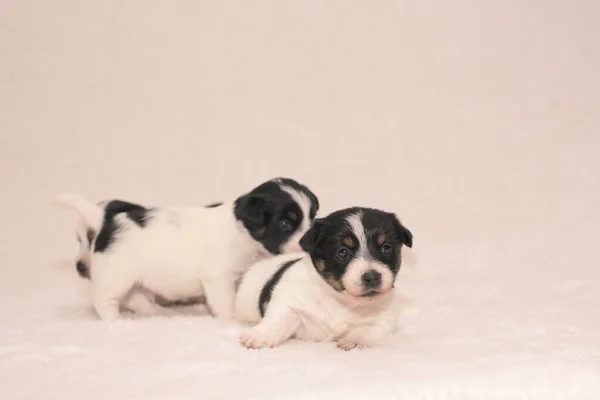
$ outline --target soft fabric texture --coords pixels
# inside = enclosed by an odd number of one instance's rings
[[[333,344],[316,344],[293,341],[276,349],[248,351],[239,345],[237,337],[243,328],[233,323],[217,321],[205,315],[201,308],[185,308],[166,316],[130,319],[108,323],[99,322],[90,307],[89,283],[78,277],[72,267],[37,269],[35,276],[18,270],[18,279],[31,280],[25,292],[13,291],[16,272],[3,269],[1,279],[2,294],[0,342],[0,372],[4,399],[34,399],[54,392],[66,398],[193,399],[251,399],[367,398],[454,399],[593,399],[600,393],[600,351],[598,344],[598,272],[590,260],[545,255],[541,251],[534,257],[521,246],[505,246],[501,253],[482,245],[468,249],[431,248],[431,255],[413,259],[409,253],[399,279],[399,297],[404,310],[399,319],[399,332],[376,349],[343,352]]]

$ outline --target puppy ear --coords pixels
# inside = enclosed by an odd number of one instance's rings
[[[322,228],[324,224],[322,219],[316,219],[311,227],[302,237],[299,242],[300,246],[302,250],[308,253],[312,252],[318,245],[320,240],[322,236]]]
[[[399,219],[394,215],[395,223],[395,229],[399,239],[403,244],[410,248],[412,248],[413,240],[413,236],[409,229],[408,229],[400,223]]]
[[[102,209],[96,204],[88,200],[82,196],[74,193],[62,193],[54,196],[50,199],[51,204],[58,207],[65,208],[69,208],[77,212],[89,227],[97,231],[101,228],[104,218],[104,210]]]
[[[235,210],[235,215],[237,219],[243,222],[244,226],[256,236],[259,238],[263,238],[266,233],[266,226],[271,214],[269,202],[265,195],[250,194],[241,197],[236,201]]]
[[[401,228],[404,240],[403,242],[407,247],[412,248],[413,240],[413,236],[412,234],[407,228],[402,225],[401,224]]]

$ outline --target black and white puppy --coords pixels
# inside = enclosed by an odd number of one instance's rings
[[[274,347],[292,337],[312,341],[337,341],[339,347],[345,350],[372,346],[395,329],[396,315],[394,304],[394,286],[401,263],[401,249],[403,245],[412,247],[412,233],[402,225],[394,214],[374,209],[354,207],[338,211],[317,220],[300,241],[304,253],[287,254],[260,261],[250,267],[240,283],[236,299],[236,320],[243,323],[258,324],[243,333],[239,339],[246,348]]]
[[[159,312],[161,307],[185,306],[202,303],[206,300],[201,296],[197,296],[190,298],[170,301],[146,288],[139,286],[130,291],[129,295],[124,298],[122,304],[123,308],[127,309],[136,313],[153,314]],[[86,279],[91,279],[91,266],[92,244],[96,235],[96,231],[89,226],[83,218],[80,218],[76,231],[76,237],[79,244],[79,250],[75,262],[76,270],[80,277]],[[117,199],[100,201],[97,205],[104,210],[106,217],[114,218],[116,214],[141,212],[146,209],[143,205]],[[209,205],[205,207],[214,207],[214,205]]]
[[[319,207],[317,197],[305,186],[291,179],[277,178],[264,183],[232,201],[207,207],[170,207],[134,208],[125,212],[112,213],[77,194],[67,193],[53,197],[53,204],[75,210],[92,232],[90,264],[91,280],[94,287],[94,308],[101,319],[108,320],[120,318],[120,307],[132,289],[141,286],[169,301],[205,296],[208,305],[215,317],[226,319],[233,318],[236,284],[241,276],[253,262],[278,254],[299,251],[299,240],[310,227]]]

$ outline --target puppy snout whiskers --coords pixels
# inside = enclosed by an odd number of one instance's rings
[[[380,273],[374,270],[369,270],[363,274],[362,277],[362,282],[365,287],[372,289],[377,289],[381,284],[382,278]]]

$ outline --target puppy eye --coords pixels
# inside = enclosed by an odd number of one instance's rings
[[[281,230],[285,231],[289,231],[293,229],[292,222],[286,219],[283,219],[278,222],[278,226]]]
[[[391,254],[392,250],[392,246],[388,244],[384,244],[381,248],[381,252],[385,255],[387,255]]]
[[[345,261],[349,254],[349,252],[348,248],[344,247],[341,247],[336,253],[336,258],[338,262],[342,262]]]

